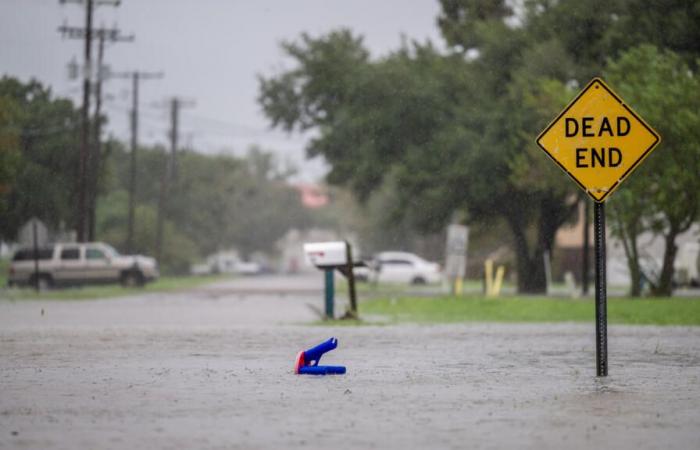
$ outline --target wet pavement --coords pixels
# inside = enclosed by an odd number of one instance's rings
[[[321,285],[316,277],[307,280],[271,278],[221,283],[187,293],[137,295],[129,298],[93,301],[0,301],[0,448],[383,448],[697,448],[700,441],[700,327],[610,327],[610,376],[606,379],[595,378],[594,324],[479,324],[334,327],[307,325],[317,318],[309,304],[321,307]],[[292,375],[295,353],[333,336],[339,338],[339,347],[324,357],[322,363],[347,365],[347,375],[322,377]]]

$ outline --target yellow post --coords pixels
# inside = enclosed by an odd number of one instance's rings
[[[486,292],[486,296],[492,296],[493,288],[493,281],[492,277],[493,273],[493,262],[490,258],[485,261],[485,274]]]
[[[504,266],[499,266],[496,271],[495,280],[493,284],[493,296],[497,297],[501,294],[500,293],[505,272],[505,270]]]
[[[454,289],[455,295],[460,296],[463,294],[463,282],[462,278],[458,277],[455,281]]]

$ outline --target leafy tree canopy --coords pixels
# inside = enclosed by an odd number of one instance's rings
[[[350,187],[362,201],[368,199],[391,174],[398,190],[393,210],[386,212],[398,218],[410,217],[417,228],[434,232],[456,214],[468,221],[504,220],[512,231],[521,291],[543,291],[545,284],[542,254],[551,250],[558,227],[575,217],[578,190],[534,147],[534,137],[593,75],[599,75],[608,60],[643,41],[678,51],[687,60],[697,53],[697,4],[682,1],[644,2],[640,0],[528,0],[517,8],[503,0],[441,0],[442,11],[437,22],[450,50],[444,55],[429,44],[406,44],[389,55],[371,61],[360,37],[345,29],[315,38],[303,34],[300,40],[284,43],[283,48],[295,62],[295,68],[260,80],[260,101],[272,124],[289,130],[315,128],[319,136],[306,148],[310,156],[323,155],[331,166],[329,182]]]
[[[80,121],[79,112],[69,99],[55,98],[49,89],[36,81],[23,82],[7,76],[0,79],[0,213],[4,219],[0,223],[0,239],[15,240],[18,229],[31,217],[37,217],[53,228],[71,228],[74,216],[75,177],[77,164],[77,131]]]
[[[642,273],[636,239],[645,230],[663,236],[665,248],[661,266],[645,273],[652,286],[652,293],[670,296],[672,286],[673,264],[677,250],[675,242],[678,235],[688,230],[700,216],[700,120],[700,82],[697,76],[677,53],[668,50],[662,51],[651,45],[642,45],[628,51],[607,65],[606,75],[624,99],[661,134],[662,140],[658,147],[612,199],[613,228],[622,239],[628,256],[632,278],[633,294],[639,294]]]

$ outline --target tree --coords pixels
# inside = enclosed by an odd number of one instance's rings
[[[100,234],[100,240],[112,243],[118,243],[117,247],[126,240],[127,219],[126,212],[128,205],[128,194],[126,190],[120,189],[111,192],[103,196],[97,208],[97,228]],[[186,273],[189,269],[190,264],[200,256],[200,252],[195,242],[182,232],[174,222],[167,220],[164,225],[164,233],[170,244],[163,249],[162,261],[158,261],[162,273]],[[139,249],[139,253],[152,255],[155,249],[156,220],[157,210],[153,205],[138,204],[135,212],[138,219],[134,231],[134,247]]]
[[[481,48],[484,43],[484,32],[486,28],[491,27],[500,28],[504,26],[504,20],[513,16],[514,12],[505,0],[491,0],[487,1],[475,0],[440,0],[442,11],[438,17],[437,22],[444,38],[449,45],[463,51]]]
[[[178,178],[173,184],[164,228],[167,245],[163,250],[161,265],[168,272],[181,272],[187,270],[188,264],[219,250],[237,248],[244,256],[256,251],[272,251],[275,242],[290,228],[303,228],[310,223],[310,215],[302,206],[298,193],[286,183],[289,170],[281,170],[270,153],[254,147],[245,159],[222,155],[205,155],[188,151],[180,154]],[[102,204],[98,211],[98,235],[123,249],[126,238],[126,197],[129,161],[128,154],[120,144],[112,142],[108,146],[107,182],[110,188],[103,193]],[[136,232],[134,251],[153,255],[155,248],[155,214],[159,193],[159,178],[151,175],[161,171],[168,154],[164,148],[140,148],[136,195]]]
[[[272,154],[253,147],[244,160],[223,155],[207,156],[187,152],[181,159],[181,174],[173,189],[170,216],[198,245],[204,255],[219,250],[235,247],[245,256],[257,251],[272,252],[275,243],[289,228],[305,228],[309,222],[309,214],[303,207],[298,193],[285,181],[288,173],[279,169]]]
[[[386,212],[400,221],[407,216],[418,229],[426,232],[440,229],[456,214],[471,222],[505,221],[511,230],[517,261],[519,292],[544,292],[545,285],[543,254],[552,250],[557,229],[574,218],[581,194],[534,145],[535,137],[588,80],[602,71],[609,55],[617,56],[641,39],[677,49],[687,60],[697,49],[696,28],[690,23],[698,14],[698,7],[678,0],[656,2],[647,9],[640,0],[529,0],[516,13],[505,0],[441,0],[442,10],[437,22],[449,47],[443,54],[428,44],[406,44],[388,56],[370,61],[359,37],[344,29],[315,39],[303,34],[300,40],[282,45],[286,52],[297,63],[293,69],[268,78],[260,77],[260,101],[273,126],[281,126],[288,130],[316,128],[318,135],[307,148],[309,156],[323,155],[331,167],[328,182],[349,187],[364,202],[392,175],[398,188],[394,209]],[[673,29],[650,32],[656,19]]]
[[[676,238],[700,218],[700,118],[700,83],[697,72],[693,72],[678,54],[671,51],[661,51],[650,45],[642,45],[626,52],[618,59],[607,64],[606,75],[624,99],[662,135],[662,142],[635,174],[612,198],[611,204],[614,215],[613,228],[622,239],[632,275],[632,295],[638,295],[641,275],[637,238],[645,230],[659,235],[664,239],[665,249],[659,274],[643,273],[651,284],[653,295],[671,296],[672,287],[673,265],[677,251]]]
[[[543,255],[552,248],[555,230],[573,216],[569,185],[557,182],[558,189],[539,186],[532,188],[515,176],[523,150],[534,145],[528,139],[528,133],[534,135],[563,103],[559,91],[555,102],[546,98],[553,88],[530,96],[524,108],[522,95],[510,86],[515,78],[530,76],[526,71],[518,72],[520,59],[514,56],[523,51],[522,33],[503,24],[499,27],[479,27],[482,57],[470,62],[460,53],[443,56],[429,44],[406,46],[376,62],[354,61],[353,76],[343,87],[314,69],[328,65],[327,59],[335,61],[365,52],[352,48],[361,41],[347,33],[336,33],[314,40],[304,36],[301,43],[286,44],[285,48],[294,48],[298,68],[261,82],[261,101],[273,124],[282,123],[277,111],[297,111],[285,128],[318,126],[321,135],[307,148],[309,155],[322,154],[331,165],[328,181],[348,186],[364,201],[381,186],[387,174],[394,173],[399,191],[393,212],[398,221],[407,216],[423,232],[440,231],[458,209],[466,210],[470,221],[506,220],[511,227],[518,256],[519,286],[521,292],[540,292],[545,286]],[[343,102],[327,103],[329,109],[306,114],[308,104],[324,104],[304,95],[310,85],[328,97],[336,90]],[[297,96],[271,96],[267,86],[276,86],[278,91],[301,93]],[[528,237],[530,225],[539,230],[535,239]],[[338,51],[330,56],[316,48],[331,48]],[[548,101],[544,105],[532,105],[543,98]],[[337,42],[341,38],[347,41],[343,46]],[[536,166],[549,171],[537,161]]]
[[[614,27],[610,27],[610,33],[614,35],[611,39],[618,51],[614,54],[609,54],[610,57],[619,57],[622,52],[643,43],[651,44],[659,48],[671,50],[684,60],[694,70],[698,69],[698,58],[700,54],[700,29],[697,25],[700,21],[700,2],[684,0],[658,0],[654,1],[642,0],[616,0],[621,2],[621,10]]]
[[[21,159],[18,118],[20,113],[17,103],[11,98],[4,96],[0,98],[0,217],[7,217],[11,213],[8,201],[10,193],[15,183],[17,167],[18,167]],[[8,232],[3,227],[0,231],[0,238]]]
[[[75,217],[74,204],[77,158],[77,131],[80,121],[80,113],[68,99],[54,98],[50,90],[34,80],[24,83],[12,77],[3,77],[0,81],[0,178],[1,187],[0,200],[3,219],[0,223],[0,238],[14,240],[19,227],[31,217],[36,216],[54,229],[73,225]]]
[[[301,34],[301,42],[283,42],[282,47],[285,52],[301,63],[302,68],[290,71],[278,79],[259,77],[260,93],[259,100],[265,113],[272,121],[274,126],[280,126],[289,131],[297,128],[303,130],[322,125],[332,125],[337,118],[333,113],[351,98],[353,83],[369,59],[369,53],[362,45],[362,39],[354,36],[349,30],[340,30],[329,33],[327,39],[315,40],[305,33]]]

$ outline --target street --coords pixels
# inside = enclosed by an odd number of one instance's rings
[[[700,439],[700,327],[610,326],[610,376],[606,379],[595,378],[593,317],[590,324],[493,324],[320,326],[313,308],[322,309],[322,280],[320,274],[300,277],[256,277],[222,282],[183,293],[138,293],[126,298],[89,301],[0,301],[0,448],[76,449],[81,448],[495,448],[695,448]],[[338,348],[325,356],[321,363],[347,365],[347,375],[320,377],[293,375],[292,368],[296,353],[333,336],[339,338]]]

